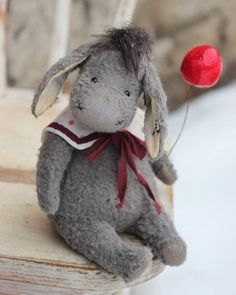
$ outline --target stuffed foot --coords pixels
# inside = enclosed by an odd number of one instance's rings
[[[184,242],[180,240],[178,240],[170,244],[165,245],[161,250],[161,251],[160,255],[162,260],[166,265],[175,266],[181,265],[185,260],[186,258],[186,246]]]
[[[149,248],[145,247],[135,247],[137,248],[132,247],[132,251],[131,249],[122,255],[123,256],[121,261],[123,265],[120,267],[121,273],[119,274],[126,282],[134,280],[141,276],[151,265],[152,263],[152,254]]]

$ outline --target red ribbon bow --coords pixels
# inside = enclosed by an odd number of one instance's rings
[[[80,140],[84,143],[96,139],[97,139],[90,148],[88,154],[88,160],[93,161],[97,159],[110,144],[114,144],[120,156],[119,161],[117,175],[117,184],[118,196],[121,202],[115,206],[118,208],[122,208],[124,204],[125,199],[125,195],[127,187],[127,172],[126,161],[136,176],[140,184],[144,187],[147,192],[149,196],[154,202],[157,213],[160,214],[161,212],[161,206],[157,201],[149,185],[145,179],[137,170],[133,156],[134,155],[141,160],[146,156],[147,152],[146,147],[144,142],[129,132],[125,130],[126,131],[119,131],[115,133],[94,133],[87,136]]]

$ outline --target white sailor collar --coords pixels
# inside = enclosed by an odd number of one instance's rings
[[[95,132],[95,130],[91,129],[84,125],[78,122],[74,116],[69,106],[63,110],[61,114],[50,124],[43,130],[49,132],[56,134],[61,137],[76,149],[81,150],[89,148],[93,144],[95,140],[85,143],[78,143],[78,140]],[[128,128],[125,129],[140,139],[144,140],[143,126],[142,122],[143,122],[144,115],[142,110],[138,108],[133,120]]]

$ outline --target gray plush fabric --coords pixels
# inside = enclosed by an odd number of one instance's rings
[[[119,52],[110,50],[111,51],[103,51],[99,50],[99,51],[90,56],[89,60],[81,66],[79,78],[72,89],[71,96],[70,105],[75,117],[79,119],[80,122],[91,128],[101,132],[113,132],[124,129],[126,127],[130,124],[135,114],[137,107],[137,101],[141,91],[141,82],[136,78],[134,73],[125,71],[125,66]],[[91,78],[93,78],[96,77],[98,81],[97,83],[91,82]],[[129,98],[125,93],[127,89],[130,93]],[[121,122],[119,125],[117,121]]]
[[[109,146],[95,162],[87,161],[88,150],[76,150],[61,138],[54,134],[47,133],[40,151],[37,169],[37,188],[39,203],[41,207],[50,217],[57,231],[71,247],[110,272],[121,276],[126,281],[136,278],[150,265],[152,256],[158,257],[167,265],[179,265],[184,261],[186,254],[186,245],[177,232],[172,222],[163,209],[161,214],[157,215],[154,205],[143,188],[138,182],[132,171],[128,167],[128,184],[125,203],[123,209],[117,209],[116,205],[119,201],[116,190],[116,176],[118,164],[118,155],[114,145]],[[124,129],[133,119],[137,106],[137,101],[140,94],[143,90],[147,99],[151,99],[152,94],[156,97],[158,108],[158,119],[161,135],[161,152],[159,158],[150,162],[148,157],[141,161],[135,158],[138,170],[146,179],[158,199],[158,194],[154,180],[154,173],[163,181],[168,184],[174,182],[176,177],[174,169],[163,151],[163,144],[166,132],[166,98],[157,75],[151,66],[147,56],[142,59],[138,74],[128,69],[120,52],[114,48],[107,50],[101,47],[95,47],[93,53],[81,65],[80,74],[72,90],[70,98],[70,106],[78,123],[87,125],[96,131],[113,132]],[[141,238],[147,247],[138,247],[130,245],[120,239],[119,234],[123,232],[133,233]],[[40,96],[40,92],[46,86],[48,78],[55,69],[65,67],[56,64],[48,72],[36,91],[38,95],[33,104],[34,109]]]
[[[166,153],[164,153],[161,158],[157,161],[151,161],[151,163],[153,171],[158,178],[166,184],[169,185],[173,184],[177,179],[177,173],[172,163],[169,159]]]

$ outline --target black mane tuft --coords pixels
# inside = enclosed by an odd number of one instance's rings
[[[151,46],[153,42],[150,36],[144,29],[136,27],[125,27],[120,29],[109,29],[104,35],[100,35],[101,39],[96,46],[98,47],[102,47],[105,49],[110,49],[112,46],[112,49],[118,50],[121,54],[128,70],[133,70],[137,75],[139,68],[140,64],[144,55],[149,55],[151,52]]]

